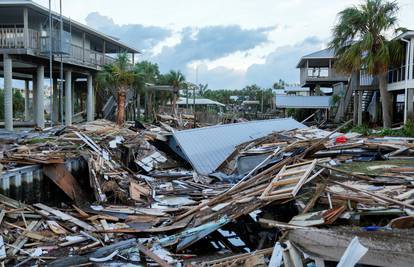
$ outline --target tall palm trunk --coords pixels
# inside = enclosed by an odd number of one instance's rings
[[[124,124],[125,114],[126,95],[126,91],[125,88],[121,87],[118,92],[118,94],[117,99],[118,97],[117,106],[117,112],[116,121],[117,125],[121,126]]]
[[[392,126],[392,102],[391,95],[387,89],[387,72],[378,75],[379,81],[379,87],[381,99],[382,107],[383,127],[386,128],[391,128]]]
[[[176,108],[176,97],[177,99],[175,92],[173,94],[172,107],[172,111],[173,115],[177,115]]]
[[[138,119],[140,119],[141,113],[141,95],[139,92],[137,95],[137,115]]]
[[[147,95],[147,118],[152,118],[152,111],[153,109],[152,104],[153,106],[152,101],[152,92],[149,92]]]

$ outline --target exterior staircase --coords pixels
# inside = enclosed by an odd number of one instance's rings
[[[376,78],[369,75],[361,71],[361,75],[356,74],[352,74],[346,86],[344,94],[339,104],[337,112],[335,116],[335,121],[338,122],[345,121],[353,118],[354,106],[354,98],[357,88],[363,91],[362,98],[362,104],[361,108],[363,112],[368,110],[368,108],[373,98],[376,87],[377,89],[378,81]]]

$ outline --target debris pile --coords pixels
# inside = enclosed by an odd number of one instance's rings
[[[40,165],[43,172],[65,196],[56,196],[57,201],[24,203],[0,194],[0,259],[7,264],[65,266],[92,263],[137,264],[167,266],[303,266],[312,261],[319,265],[329,261],[347,263],[352,261],[375,266],[413,266],[414,214],[414,139],[365,137],[354,134],[340,134],[339,128],[331,132],[306,127],[296,121],[261,121],[261,127],[253,127],[247,123],[225,125],[176,132],[172,126],[164,123],[126,128],[120,128],[106,121],[97,121],[77,126],[50,129],[35,139],[22,138],[14,143],[7,142],[0,161],[3,166],[2,179],[15,169],[27,165]],[[86,164],[86,170],[79,175],[68,170],[67,161],[73,158],[81,158]],[[229,130],[233,136],[225,136]]]

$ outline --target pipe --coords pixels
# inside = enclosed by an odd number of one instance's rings
[[[53,62],[53,50],[52,33],[53,35],[52,26],[52,19],[51,4],[51,0],[49,0],[49,79],[50,87],[52,90],[52,97],[50,97],[51,102],[50,109],[51,120],[51,124],[53,127],[55,113],[54,115],[53,111],[54,103],[55,100],[53,96],[53,92],[54,88],[53,83],[53,72],[52,68]]]
[[[409,68],[409,64],[410,46],[410,41],[407,40],[403,38],[400,39],[407,44],[406,55],[405,74],[405,88],[404,107],[404,125],[407,121],[408,105],[408,82]]]
[[[60,89],[59,87],[60,95],[60,109],[61,125],[64,125],[64,114],[63,95],[63,89],[64,91],[63,84],[63,55],[61,52],[60,59]],[[60,43],[62,44],[63,25],[62,6],[62,0],[60,0]]]

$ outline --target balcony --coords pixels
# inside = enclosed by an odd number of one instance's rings
[[[61,53],[62,55],[63,62],[85,66],[94,68],[98,68],[105,64],[112,63],[114,58],[99,52],[84,48],[80,46],[70,43],[70,36],[68,37],[64,35],[65,42],[59,42],[58,38],[53,38],[52,41],[53,51],[59,54],[59,55],[53,55],[55,60],[60,61],[60,55]],[[12,28],[0,28],[0,49],[31,49],[35,55],[48,57],[49,49],[48,37],[42,37],[39,31],[28,29],[27,37],[25,36],[24,29],[20,27],[14,27]],[[62,43],[66,43],[63,46]]]
[[[388,82],[389,84],[401,82],[406,80],[405,79],[406,65],[404,65],[399,67],[390,69],[388,72],[388,78],[387,76]]]
[[[32,29],[28,29],[28,35],[26,39],[23,28],[14,27],[12,28],[0,28],[0,48],[7,49],[17,49],[22,48],[37,49],[40,45],[39,41],[40,33]]]
[[[339,74],[335,72],[333,68],[325,67],[306,67],[300,69],[300,77],[301,85],[304,86],[310,84],[316,84],[321,83],[323,87],[324,86],[328,86],[338,82],[344,82],[348,80],[348,77],[345,75]]]

